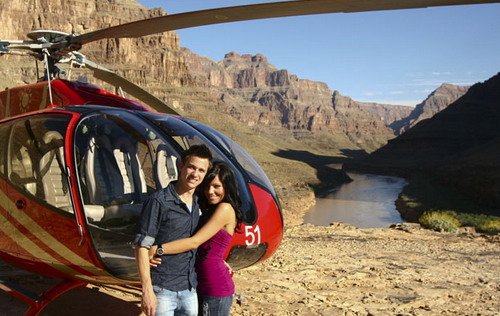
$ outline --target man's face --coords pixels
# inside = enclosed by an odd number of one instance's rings
[[[191,189],[195,189],[203,180],[208,170],[209,166],[209,160],[205,158],[201,158],[196,156],[189,156],[185,163],[180,163],[180,176],[179,181],[181,181],[183,185]]]

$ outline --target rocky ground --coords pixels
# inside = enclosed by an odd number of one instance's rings
[[[236,279],[238,294],[234,310],[236,315],[500,315],[500,241],[498,237],[441,233],[421,229],[418,225],[403,224],[387,229],[360,229],[342,224],[334,224],[328,227],[301,225],[287,229],[283,243],[277,254],[264,263],[238,273]]]
[[[318,226],[298,223],[287,227],[281,247],[273,257],[262,263],[235,273],[237,292],[232,314],[237,315],[500,315],[500,237],[474,234],[454,234],[434,232],[422,229],[417,224],[399,224],[392,228],[378,229],[359,229],[345,224],[335,223],[329,226]],[[136,289],[90,285],[85,288],[72,290],[56,300],[43,311],[41,315],[140,315],[140,292]],[[0,315],[22,315],[26,305],[0,291]],[[16,277],[20,283],[42,287],[48,281],[39,277],[20,274]],[[10,274],[11,278],[14,272],[2,265],[0,275]]]

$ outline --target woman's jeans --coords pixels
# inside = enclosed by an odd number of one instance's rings
[[[206,316],[229,316],[231,307],[233,300],[234,295],[223,297],[205,296],[199,295],[198,300],[199,298],[199,315]]]
[[[198,301],[197,296],[196,289],[177,291],[179,292],[167,290],[157,286],[153,286],[154,291],[156,295],[158,304],[155,316],[170,316],[174,315],[193,316],[198,316]]]

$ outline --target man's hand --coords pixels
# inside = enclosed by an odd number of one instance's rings
[[[142,310],[145,314],[147,316],[154,316],[156,312],[157,304],[157,299],[152,287],[148,289],[143,289],[141,305]]]
[[[145,314],[147,316],[154,316],[156,312],[157,304],[157,299],[153,289],[150,272],[149,256],[149,249],[142,247],[136,247],[136,252],[137,264],[140,277],[141,281],[142,293],[141,309]]]

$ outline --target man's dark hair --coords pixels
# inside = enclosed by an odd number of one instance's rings
[[[211,167],[212,163],[212,154],[210,150],[206,145],[202,144],[200,145],[194,145],[190,147],[182,153],[181,158],[181,162],[184,163],[192,156],[195,156],[200,158],[207,159],[209,160],[209,164]]]

